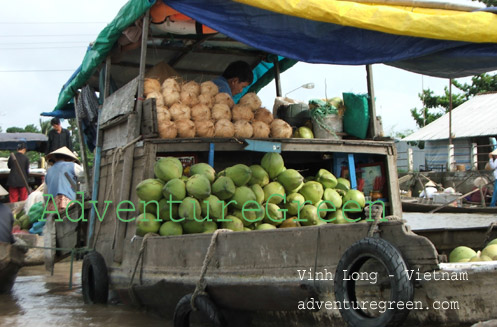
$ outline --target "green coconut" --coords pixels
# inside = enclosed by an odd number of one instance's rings
[[[346,191],[350,190],[351,186],[350,181],[344,178],[343,178],[339,177],[341,178],[337,178],[337,184],[335,187],[335,188],[340,189]]]
[[[317,225],[318,223],[319,218],[316,206],[307,204],[302,209],[299,214],[299,215],[298,219],[302,226],[308,226]]]
[[[286,169],[277,176],[277,181],[284,187],[285,191],[289,192],[289,193],[299,188],[303,183],[304,178],[297,170],[293,169]]]
[[[358,190],[349,190],[345,195],[343,198],[343,204],[347,203],[349,201],[354,201],[354,203],[358,203],[361,208],[364,208],[366,203],[364,193]]]
[[[187,234],[203,233],[205,229],[204,224],[204,222],[201,222],[193,220],[187,220],[182,223],[183,231]]]
[[[266,203],[265,214],[263,221],[263,222],[271,224],[276,225],[276,226],[282,223],[286,218],[285,213],[284,215],[285,210],[280,208],[279,206],[273,203]]]
[[[236,187],[234,183],[230,177],[225,176],[221,176],[217,178],[217,179],[212,185],[211,190],[212,188],[212,193],[217,196],[220,200],[226,200],[231,198],[235,192]]]
[[[458,246],[450,252],[449,257],[449,262],[458,262],[463,259],[470,259],[475,256],[476,256],[477,253],[472,249],[466,246]]]
[[[227,206],[224,205],[224,201],[221,201],[216,195],[211,195],[202,201],[201,206],[202,217],[206,218],[207,216],[210,220],[214,220],[216,221],[227,215],[228,210]]]
[[[162,220],[166,221],[171,220],[177,220],[179,217],[178,210],[179,204],[177,203],[171,203],[166,199],[161,199],[159,202],[159,216]]]
[[[262,187],[258,184],[254,184],[250,186],[251,189],[254,193],[256,197],[256,201],[261,204],[264,200],[265,195]]]
[[[284,161],[282,157],[279,153],[271,152],[267,152],[263,157],[261,161],[261,166],[265,169],[268,174],[270,179],[272,179],[276,178],[279,174],[285,170]]]
[[[190,177],[186,183],[186,190],[189,195],[201,200],[207,198],[211,193],[211,185],[208,179],[205,175],[201,174],[197,174]]]
[[[264,197],[264,201],[272,203],[277,204],[281,203],[284,199],[285,194],[285,190],[283,186],[278,182],[272,182],[263,187]]]
[[[342,205],[342,198],[338,192],[334,189],[328,188],[324,189],[323,200],[330,201],[334,205],[336,209],[339,209]]]
[[[184,218],[188,220],[193,220],[195,219],[200,220],[201,218],[201,208],[200,204],[198,200],[192,197],[186,197],[181,203],[179,206],[178,211],[179,217]]]
[[[145,179],[139,183],[136,187],[136,192],[139,199],[147,202],[152,200],[159,201],[163,197],[162,193],[162,189],[164,184],[161,180],[157,179]]]
[[[316,181],[320,182],[324,187],[325,188],[335,188],[338,182],[337,179],[332,173],[325,169],[320,169],[317,174],[316,177]]]
[[[227,221],[223,221],[221,227],[224,229],[229,229],[235,231],[243,231],[244,227],[242,220],[237,217],[230,215],[229,214],[226,218]]]
[[[259,184],[262,188],[263,187],[269,183],[269,176],[265,169],[260,165],[252,165],[248,168],[250,168],[252,172],[251,178],[249,181],[249,185]]]
[[[268,223],[264,223],[259,225],[254,229],[259,230],[265,230],[276,229],[276,226],[273,225]]]
[[[217,222],[211,221],[205,221],[204,224],[204,229],[203,233],[210,234],[210,233],[214,233],[215,231],[218,227],[216,223]]]
[[[158,233],[159,230],[161,225],[160,221],[157,220],[155,215],[154,215],[150,213],[141,213],[136,219],[136,235],[141,236],[143,236],[148,233]]]
[[[243,186],[247,184],[251,178],[252,174],[252,170],[246,165],[242,164],[237,164],[233,166],[226,168],[225,171],[226,176],[231,178],[236,186]]]
[[[309,181],[305,183],[299,191],[299,193],[303,195],[306,201],[310,201],[312,204],[316,204],[320,202],[324,193],[324,190],[322,184],[318,182],[314,181]]]
[[[245,208],[253,208],[257,205],[257,200],[256,196],[252,190],[252,189],[246,186],[239,186],[241,187],[237,187],[233,196],[230,201],[234,201],[236,202],[232,203],[234,207],[238,209],[242,209],[245,205]]]
[[[182,235],[183,233],[183,229],[181,224],[177,222],[170,221],[166,221],[160,226],[159,233],[161,236],[165,236]]]
[[[162,189],[162,193],[165,199],[169,200],[170,199],[177,201],[182,201],[186,196],[186,188],[185,183],[182,179],[178,178],[174,178],[165,183],[164,187]]]
[[[206,163],[198,163],[193,165],[192,165],[190,169],[190,176],[196,175],[197,174],[201,174],[205,176],[206,176],[210,183],[214,182],[216,175],[216,173],[213,167]]]
[[[298,215],[298,214],[303,207],[304,205],[305,199],[303,195],[299,193],[292,193],[287,196],[286,204],[283,206],[288,210],[288,214],[293,216]]]
[[[180,178],[183,174],[183,167],[181,162],[178,158],[172,157],[165,157],[158,159],[154,165],[154,173],[157,178],[165,182],[166,182],[174,178]]]

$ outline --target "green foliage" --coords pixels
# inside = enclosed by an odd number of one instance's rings
[[[418,126],[422,127],[429,124],[449,111],[450,103],[449,89],[445,86],[443,95],[434,95],[433,91],[429,89],[424,90],[418,95],[423,103],[423,108],[420,109],[414,108],[410,110],[412,116]],[[452,108],[455,108],[477,94],[488,92],[497,91],[497,75],[480,74],[473,77],[471,85],[465,83],[463,84],[453,80],[451,84],[464,93],[460,94],[456,94],[452,91]]]
[[[497,6],[497,0],[471,0],[474,1],[483,3],[488,7]]]

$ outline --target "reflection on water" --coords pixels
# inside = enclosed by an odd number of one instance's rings
[[[145,326],[149,327],[162,326],[169,327],[173,325],[162,319],[130,307],[117,305],[85,305],[82,299],[80,277],[81,261],[75,263],[73,279],[73,289],[69,290],[68,286],[70,266],[69,261],[56,264],[53,277],[44,270],[44,266],[24,267],[18,274],[12,293],[0,295],[0,326],[5,327],[9,326],[16,327],[55,327],[68,326],[72,327],[101,326]]]

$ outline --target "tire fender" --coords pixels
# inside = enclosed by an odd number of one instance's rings
[[[82,271],[82,291],[84,302],[87,304],[97,304],[95,303],[103,304],[107,303],[109,286],[107,268],[104,259],[101,254],[95,251],[93,251],[86,254],[83,260]]]
[[[407,273],[408,268],[400,252],[392,244],[385,240],[377,238],[365,238],[355,243],[345,251],[337,266],[334,284],[334,290],[336,301],[342,303],[352,303],[357,300],[355,288],[355,281],[344,277],[358,271],[370,259],[376,259],[383,265],[389,276],[391,289],[389,301],[397,303],[402,301],[404,304],[413,300],[414,294],[414,286]],[[401,309],[395,308],[387,310],[378,316],[374,317],[369,316],[359,308],[344,308],[342,304],[340,312],[347,325],[351,327],[389,327],[400,326],[405,320],[411,310],[405,308]]]
[[[195,305],[198,311],[202,312],[215,327],[225,327],[226,324],[222,315],[214,303],[209,297],[208,295],[200,294],[195,299]],[[173,317],[174,327],[186,327],[190,326],[190,315],[194,309],[191,306],[191,299],[193,295],[191,293],[186,295],[181,298],[176,306]]]

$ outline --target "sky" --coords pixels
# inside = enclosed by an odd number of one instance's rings
[[[53,111],[62,85],[66,82],[81,63],[89,43],[95,40],[98,34],[114,17],[127,0],[87,0],[83,1],[67,0],[57,0],[43,1],[25,0],[23,1],[1,1],[0,24],[0,126],[3,131],[12,126],[23,127],[28,124],[39,125],[39,120],[49,120],[50,118],[40,116],[41,112]],[[443,94],[444,87],[448,87],[449,80],[419,75],[384,65],[373,65],[373,78],[375,91],[377,115],[381,116],[385,135],[391,135],[395,132],[418,129],[410,114],[410,108],[421,108],[422,104],[417,95],[424,89],[430,88],[436,94]],[[343,92],[367,93],[366,70],[364,66],[344,66],[299,63],[281,75],[281,83],[283,95],[304,84],[311,82],[315,84],[315,88],[310,90],[301,88],[287,95],[293,99],[306,101],[310,99],[341,96]],[[259,92],[263,107],[272,108],[275,96],[275,85],[271,83]],[[459,81],[469,83],[471,78],[459,79]]]

